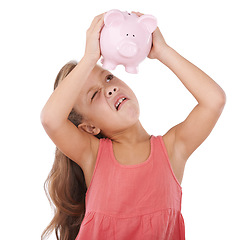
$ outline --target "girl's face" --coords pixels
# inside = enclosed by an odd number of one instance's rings
[[[100,129],[104,135],[108,137],[120,132],[124,131],[138,122],[139,118],[139,105],[136,97],[132,90],[122,81],[116,77],[112,75],[109,71],[105,70],[100,67],[96,65],[96,66],[91,73],[83,88],[76,104],[75,109],[82,114],[85,121],[86,122]]]

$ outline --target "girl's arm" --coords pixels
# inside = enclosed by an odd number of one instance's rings
[[[153,35],[153,46],[148,58],[156,58],[169,68],[179,79],[197,101],[198,103],[185,120],[167,132],[163,137],[169,156],[171,162],[177,178],[181,181],[185,164],[190,155],[194,152],[207,137],[209,135],[221,114],[226,100],[225,94],[218,84],[217,84],[206,74],[187,60],[166,44],[166,43],[159,29],[157,28]]]
[[[79,163],[84,158],[83,153],[90,153],[91,138],[97,139],[77,128],[67,119],[76,102],[83,86],[92,70],[100,57],[99,38],[99,34],[103,24],[103,14],[99,15],[100,16],[95,17],[90,27],[87,32],[85,55],[77,65],[57,87],[48,100],[41,112],[41,120],[46,132],[60,150],[71,159]]]
[[[209,135],[221,114],[226,100],[225,94],[218,84],[212,80],[209,76],[202,71],[180,55],[174,50],[172,48],[168,47],[165,51],[164,57],[158,59],[167,66],[179,79],[188,90],[194,97],[198,103],[186,119],[186,120],[175,127],[171,132],[174,132],[175,142],[181,145],[184,151],[182,153],[184,159],[187,159],[192,153],[206,138]]]

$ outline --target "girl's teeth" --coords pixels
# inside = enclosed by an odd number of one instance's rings
[[[119,105],[126,99],[124,98],[120,99],[119,100],[115,107],[118,109]]]

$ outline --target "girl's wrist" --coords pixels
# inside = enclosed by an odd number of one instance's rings
[[[87,54],[85,53],[81,60],[82,61],[88,65],[90,66],[88,67],[94,68],[97,63],[98,59],[96,57],[89,54]]]
[[[165,64],[171,51],[173,51],[173,50],[170,46],[166,44],[165,46],[158,50],[160,51],[157,52],[157,56],[156,58],[161,62],[164,64]]]

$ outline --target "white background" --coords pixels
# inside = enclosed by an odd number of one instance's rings
[[[20,1],[2,1],[0,5],[0,23],[1,27],[0,48],[0,88],[1,122],[0,126],[1,148],[0,201],[1,239],[40,239],[40,234],[51,220],[52,212],[43,189],[43,184],[52,166],[55,148],[40,124],[40,112],[51,93],[56,75],[62,66],[70,60],[74,59],[79,61],[83,55],[85,46],[85,33],[95,15],[114,9],[125,11],[139,11],[157,16],[158,24],[168,44],[208,74],[225,90],[227,97],[227,104],[219,121],[210,136],[190,158],[186,165],[184,178],[182,183],[183,191],[182,211],[186,227],[186,240],[240,239],[239,227],[240,223],[239,164],[240,159],[239,150],[240,119],[239,108],[240,100],[239,93],[240,79],[239,68],[240,42],[239,25],[240,21],[238,1],[205,0],[199,1],[176,0],[168,1],[140,1],[136,0],[106,1],[46,0],[32,1],[24,0]],[[184,120],[196,102],[172,72],[156,60],[145,59],[139,66],[139,74],[133,75],[126,73],[121,65],[113,73],[132,87],[140,102],[142,124],[150,134],[158,135],[163,134],[171,127]],[[56,239],[53,235],[50,239]]]

